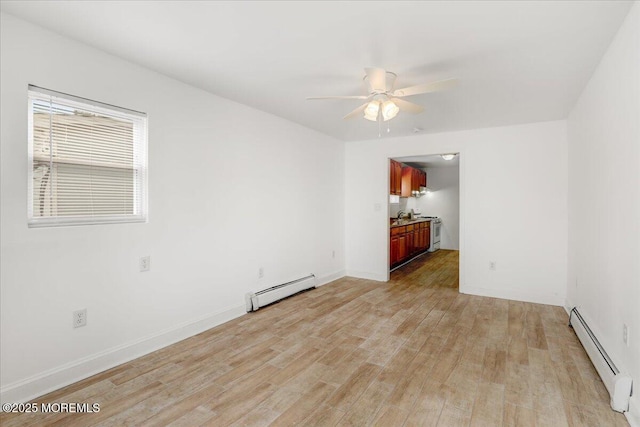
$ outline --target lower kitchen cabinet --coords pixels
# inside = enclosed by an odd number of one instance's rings
[[[390,267],[394,267],[429,249],[430,241],[430,221],[420,221],[409,225],[392,227],[390,230]]]
[[[400,235],[398,238],[398,259],[401,260],[407,257],[407,242],[406,235]]]

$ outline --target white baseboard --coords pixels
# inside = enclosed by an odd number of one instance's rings
[[[386,274],[381,274],[369,272],[358,271],[350,270],[346,270],[346,276],[357,278],[372,280],[382,282],[386,282],[387,280]]]
[[[344,270],[340,270],[340,271],[317,278],[316,287],[322,286],[346,276],[346,271]]]
[[[551,305],[564,307],[564,298],[556,295],[534,293],[502,289],[500,290],[479,287],[471,286],[460,286],[460,293],[504,299],[534,303]]]
[[[5,386],[0,389],[0,403],[14,403],[25,402],[94,375],[182,340],[246,314],[246,309],[244,305],[233,308],[173,327],[153,335],[113,348],[104,351]],[[319,278],[315,286],[321,286],[346,276],[345,269]]]
[[[3,387],[0,390],[0,403],[17,403],[26,402],[50,392],[104,371],[195,335],[209,329],[246,314],[245,306],[241,305],[172,327],[153,335],[136,340],[75,361]]]
[[[640,427],[640,396],[636,391],[630,399],[629,411],[624,413],[627,420],[631,427]]]

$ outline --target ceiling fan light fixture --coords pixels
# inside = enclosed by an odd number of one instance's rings
[[[377,121],[380,107],[380,105],[379,101],[375,100],[370,102],[367,106],[364,111],[364,118],[371,121]]]
[[[456,155],[455,153],[451,153],[447,154],[441,154],[441,156],[443,159],[448,161],[454,159]]]
[[[383,120],[386,121],[392,119],[397,115],[399,111],[399,107],[389,99],[382,104],[382,112]]]

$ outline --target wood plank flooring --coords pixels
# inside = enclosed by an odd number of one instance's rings
[[[93,414],[0,414],[1,426],[200,426],[263,426],[267,425],[344,426],[627,426],[623,416],[610,410],[608,394],[568,324],[563,308],[458,294],[458,252],[439,250],[394,272],[388,284],[348,277],[291,298],[42,397],[35,402],[99,402],[101,411]]]

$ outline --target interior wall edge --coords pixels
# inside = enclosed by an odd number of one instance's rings
[[[387,277],[383,274],[372,272],[352,270],[346,270],[346,276],[356,278],[371,280],[382,282],[386,282],[388,281]]]
[[[562,296],[546,293],[536,293],[514,290],[484,288],[476,286],[464,286],[460,285],[460,293],[472,295],[488,297],[525,302],[557,306],[564,307],[564,296]]]

